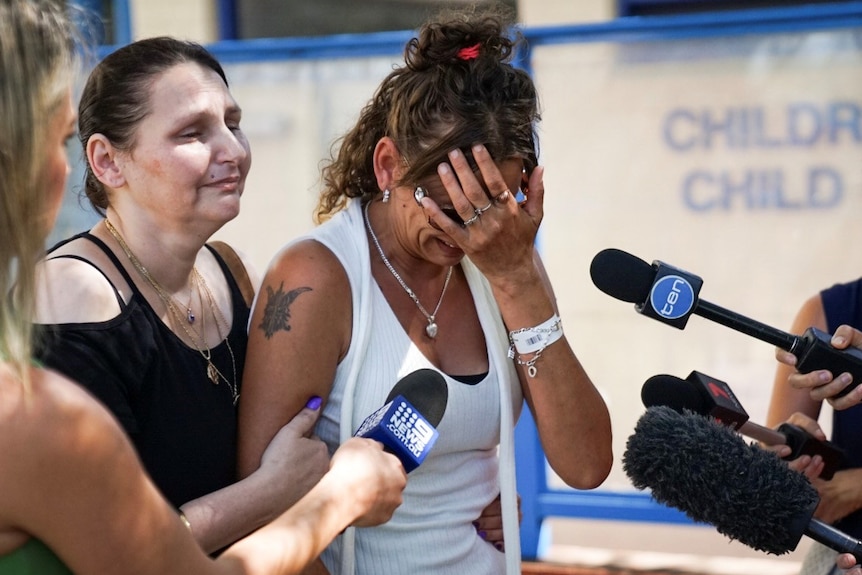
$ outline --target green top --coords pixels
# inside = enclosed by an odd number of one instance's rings
[[[21,547],[6,555],[0,556],[0,575],[72,575],[72,573],[48,547],[35,538],[31,538]]]

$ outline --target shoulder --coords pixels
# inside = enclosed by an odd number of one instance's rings
[[[107,321],[118,315],[121,311],[116,290],[101,270],[91,263],[68,257],[58,257],[41,261],[37,268],[36,297],[36,323],[48,324],[82,323]]]
[[[34,486],[43,487],[76,477],[84,478],[98,471],[108,469],[118,461],[118,455],[128,452],[129,445],[113,417],[83,389],[63,376],[49,370],[31,368],[31,389],[26,393],[22,385],[6,366],[0,366],[0,461],[4,471],[0,476],[0,492],[5,494],[16,493],[23,499],[33,499]]]
[[[295,328],[304,333],[330,333],[329,342],[344,350],[349,340],[352,312],[350,284],[344,269],[338,259],[329,249],[314,240],[303,240],[287,247],[277,254],[265,274],[255,307],[253,324],[263,329],[269,339],[279,326],[272,322],[286,322],[289,317],[291,327],[281,326],[282,331],[290,331]]]
[[[271,284],[278,279],[301,278],[307,278],[314,281],[317,285],[333,288],[343,283],[347,287],[347,277],[344,269],[338,257],[326,246],[314,239],[304,239],[282,248],[273,259],[268,268],[264,280],[264,284]]]
[[[143,470],[131,444],[111,415],[79,386],[56,373],[42,369],[32,369],[32,387],[27,395],[16,380],[0,365],[0,488],[0,521],[44,541],[74,572],[112,572],[118,564],[149,565],[152,572],[166,572],[167,565],[181,565],[185,559],[176,555],[183,550],[200,553]],[[165,546],[166,537],[175,541],[182,537],[189,538],[182,546]],[[200,572],[201,560],[197,565],[180,567],[189,572]],[[91,544],[94,539],[105,543],[95,548]]]

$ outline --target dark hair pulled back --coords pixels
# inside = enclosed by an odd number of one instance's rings
[[[120,48],[103,59],[90,74],[84,88],[79,106],[79,138],[85,150],[91,136],[98,133],[104,135],[118,150],[129,151],[134,147],[136,128],[151,112],[151,86],[160,74],[177,65],[190,62],[215,71],[227,85],[227,78],[220,64],[210,52],[197,43],[166,37],[155,37],[137,41]],[[104,215],[109,203],[105,188],[95,176],[87,161],[84,185],[84,190],[91,204],[98,213]]]
[[[318,221],[324,220],[343,207],[348,198],[361,197],[366,201],[379,192],[373,166],[373,154],[377,142],[386,135],[393,140],[408,166],[401,183],[412,183],[436,173],[437,164],[446,160],[449,150],[460,148],[472,160],[471,146],[482,142],[497,161],[521,156],[534,166],[537,154],[535,127],[540,118],[536,88],[528,74],[512,65],[511,61],[522,38],[519,34],[509,37],[509,14],[498,11],[478,11],[446,12],[423,26],[405,48],[405,62],[385,78],[370,101],[361,112],[358,122],[340,141],[340,147],[323,170],[323,190],[315,214]]]

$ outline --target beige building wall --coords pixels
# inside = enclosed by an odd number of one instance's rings
[[[167,35],[206,44],[216,41],[218,32],[216,6],[215,0],[130,0],[130,9],[132,24],[132,33],[134,40],[154,36]]]
[[[615,18],[617,12],[616,5],[616,0],[518,0],[519,19],[527,26],[541,26],[608,21]]]
[[[158,35],[171,35],[204,43],[212,42],[218,39],[217,7],[215,0],[131,0],[132,27],[134,39]],[[529,26],[541,26],[606,21],[614,18],[616,14],[616,0],[519,0],[518,7],[521,22]]]

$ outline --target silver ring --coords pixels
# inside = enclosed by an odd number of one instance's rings
[[[469,226],[473,224],[479,219],[480,215],[477,210],[472,217],[464,221],[463,224],[465,226]]]
[[[494,202],[490,202],[485,206],[481,208],[477,208],[473,211],[476,215],[480,215],[492,207]]]

